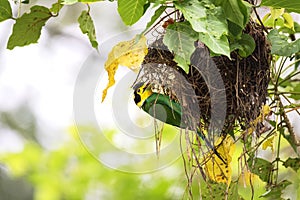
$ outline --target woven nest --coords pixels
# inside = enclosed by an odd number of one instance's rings
[[[264,34],[262,28],[252,21],[246,27],[244,32],[250,35],[254,38],[256,45],[254,52],[246,58],[241,58],[236,51],[231,53],[231,60],[225,56],[219,56],[211,57],[208,48],[201,43],[195,42],[196,49],[191,57],[191,63],[189,73],[185,73],[173,60],[174,56],[163,43],[163,33],[149,46],[148,53],[144,59],[141,71],[136,82],[144,81],[149,83],[172,98],[177,100],[182,106],[184,123],[188,124],[188,128],[192,130],[196,130],[200,123],[208,129],[212,127],[213,134],[221,134],[230,133],[235,127],[236,121],[244,129],[248,128],[253,120],[257,118],[261,112],[261,108],[265,104],[267,95],[267,89],[269,81],[270,55],[270,50]]]

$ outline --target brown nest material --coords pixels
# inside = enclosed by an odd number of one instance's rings
[[[261,108],[265,104],[267,95],[267,89],[269,81],[270,55],[270,50],[264,34],[263,29],[254,22],[250,22],[246,27],[244,32],[252,36],[256,44],[256,48],[252,54],[246,58],[241,58],[236,51],[231,53],[231,60],[224,56],[219,56],[211,57],[208,50],[204,45],[196,43],[196,49],[191,58],[191,64],[189,73],[187,75],[173,60],[174,56],[163,43],[163,34],[149,46],[149,51],[144,60],[141,72],[137,79],[137,83],[141,81],[150,83],[154,85],[158,85],[172,98],[176,97],[183,108],[183,119],[185,123],[189,124],[189,129],[195,130],[195,127],[199,126],[199,122],[207,128],[212,127],[213,134],[230,133],[234,128],[237,121],[243,129],[248,128],[253,120],[257,118],[261,112]]]
[[[249,56],[247,58],[241,59],[236,52],[231,53],[231,60],[224,56],[214,57],[213,59],[220,70],[225,83],[227,104],[227,129],[231,130],[231,127],[237,119],[243,129],[251,127],[251,122],[257,118],[261,112],[261,108],[266,102],[268,94],[267,90],[270,79],[270,65],[271,59],[270,48],[263,31],[262,27],[251,21],[245,28],[244,32],[252,36],[256,45],[254,52]]]

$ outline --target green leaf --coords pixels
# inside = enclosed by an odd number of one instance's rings
[[[96,49],[98,48],[98,44],[96,38],[95,29],[93,21],[90,15],[87,11],[83,11],[78,19],[78,20],[82,33],[87,34],[92,45],[92,47],[96,48]]]
[[[244,28],[247,23],[248,23],[250,15],[250,11],[251,5],[248,3],[244,1],[240,0],[229,0],[227,1],[223,1],[222,5],[226,18],[233,23],[237,24],[239,27]]]
[[[26,13],[16,20],[16,22],[13,27],[13,32],[9,39],[7,46],[8,49],[12,49],[17,46],[23,46],[28,45],[32,43],[37,43],[38,40],[40,36],[42,27],[44,26],[47,21],[52,15],[48,8],[41,6],[35,6],[31,7],[31,12],[27,14]]]
[[[262,0],[261,5],[262,6],[268,6],[276,8],[284,8],[288,10],[290,12],[295,12],[300,13],[300,4],[299,0],[268,0]]]
[[[136,22],[143,16],[144,12],[144,5],[146,4],[147,0],[118,0],[118,11],[123,21],[126,25],[132,25]]]
[[[191,1],[179,3],[174,3],[176,8],[180,10],[183,14],[185,18],[189,21],[193,29],[197,32],[199,32],[199,40],[205,44],[213,53],[217,54],[221,54],[230,57],[230,51],[228,39],[226,35],[228,34],[228,27],[227,22],[225,16],[222,11],[221,7],[216,6],[209,1],[203,1],[191,0]]]
[[[93,3],[103,1],[105,0],[79,0],[79,2],[86,3]]]
[[[240,40],[231,45],[231,51],[238,49],[238,52],[240,56],[245,58],[252,54],[254,50],[256,45],[254,40],[253,37],[248,34],[243,34]]]
[[[203,3],[197,0],[189,0],[191,1],[179,2],[181,3],[174,2],[176,8],[180,10],[183,14],[185,18],[186,19],[190,22],[194,30],[198,32],[207,32],[207,25],[208,25],[206,21],[207,18],[206,9],[203,5]]]
[[[270,11],[270,13],[268,13],[263,17],[262,21],[264,25],[264,26],[269,27],[274,27],[272,28],[279,27],[279,30],[282,31],[282,30],[286,31],[286,28],[289,32],[293,33],[295,32],[294,25],[294,21],[291,15],[288,13],[282,8],[277,9],[275,8],[271,8]]]
[[[66,5],[70,5],[81,2],[82,3],[93,3],[103,1],[105,0],[62,0],[61,3],[62,4]]]
[[[247,162],[251,172],[259,176],[261,180],[265,182],[269,182],[270,177],[273,167],[272,163],[271,163],[268,161],[261,158],[258,158],[250,157]]]
[[[207,17],[206,22],[208,33],[213,35],[219,38],[220,37],[224,35],[228,35],[228,25],[224,15],[222,11],[221,7],[215,7],[212,9],[208,9],[207,12]]]
[[[300,84],[299,82],[295,84],[291,84],[293,85],[292,88],[291,92],[293,93],[289,96],[289,97],[295,100],[300,100]]]
[[[239,195],[238,190],[238,182],[232,182],[229,187],[228,192],[228,198],[226,199],[233,200],[240,200],[243,198]]]
[[[229,43],[227,38],[225,35],[220,38],[218,38],[208,33],[199,33],[199,40],[205,44],[214,54],[218,54],[225,55],[228,57],[230,57],[230,52]]]
[[[164,6],[160,6],[155,12],[153,16],[151,18],[150,22],[148,22],[144,31],[144,32],[150,28],[157,20],[162,14],[165,10],[167,8]]]
[[[283,166],[287,168],[288,167],[290,167],[297,172],[297,171],[300,167],[300,158],[288,158],[283,164]]]
[[[294,53],[298,53],[300,50],[300,39],[298,39],[295,41],[289,43],[288,40],[289,39],[287,36],[280,34],[279,33],[276,29],[274,29],[269,32],[268,36],[267,36],[271,43],[272,44],[271,53],[274,54],[281,56],[290,56],[294,54]]]
[[[1,0],[0,3],[0,22],[1,22],[8,19],[12,18],[12,12],[10,4],[8,0]]]
[[[71,5],[79,2],[79,0],[62,0],[62,4],[69,5]]]
[[[202,200],[217,200],[224,199],[226,191],[227,185],[224,183],[217,183],[209,181],[205,183],[206,187],[202,189]]]
[[[298,151],[297,149],[298,147],[295,143],[295,138],[290,135],[290,132],[289,134],[285,134],[285,128],[281,127],[279,127],[279,130],[278,130],[281,135],[286,139],[297,155],[298,155]]]
[[[296,22],[294,22],[294,28],[296,33],[300,33],[300,24]]]
[[[285,79],[281,77],[279,77],[278,82],[280,83],[279,86],[283,88],[284,88],[285,93],[287,91],[291,91],[293,87],[293,83],[290,81],[285,81]]]
[[[190,58],[195,49],[194,44],[194,43],[197,39],[197,33],[192,29],[190,24],[187,22],[180,22],[178,23],[171,24],[166,28],[166,33],[164,37],[163,42],[169,49],[170,50],[174,52],[175,56],[174,61],[178,63],[178,65],[182,68],[187,72],[189,71]]]
[[[209,1],[203,1],[191,0],[191,1],[180,3],[175,3],[175,7],[181,11],[186,19],[189,21],[195,31],[203,33],[208,33],[218,37],[228,33],[227,22],[223,13],[221,7],[217,7]]]
[[[63,6],[63,3],[62,5],[61,0],[58,0],[58,2],[53,4],[52,3],[52,7],[50,9],[51,12],[56,15],[56,13],[57,15]]]
[[[243,29],[244,28],[242,28],[236,24],[230,21],[228,21],[228,26],[229,36],[234,38],[232,39],[234,40],[236,38],[240,37],[242,35]]]
[[[264,194],[259,197],[262,197],[270,199],[283,199],[281,198],[282,192],[287,186],[291,184],[291,182],[286,180],[284,180],[279,183],[270,187],[268,191]]]
[[[252,6],[254,6],[246,1],[242,0],[238,0],[238,2],[240,10],[242,13],[244,17],[244,28],[246,24],[248,24],[251,14]]]

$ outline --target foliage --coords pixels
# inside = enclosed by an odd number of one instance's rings
[[[225,183],[229,186],[231,184],[232,172],[231,164],[232,160],[232,156],[234,151],[235,146],[231,137],[231,136],[228,135],[223,141],[221,140],[219,141],[221,145],[218,149],[218,153],[219,152],[221,156],[227,163],[224,164],[215,154],[211,156],[215,158],[211,158],[206,155],[203,159],[206,160],[205,165],[204,163],[204,168],[210,180],[217,183]]]
[[[15,24],[13,28],[13,32],[9,39],[7,46],[8,49],[12,49],[17,46],[24,46],[32,43],[36,43],[38,40],[40,36],[42,27],[44,26],[47,21],[51,16],[51,13],[48,8],[46,8],[42,6],[33,6],[29,14],[25,14],[21,17],[17,19]]]
[[[92,18],[91,17],[88,12],[89,11],[83,11],[78,19],[79,25],[80,23],[80,28],[83,33],[87,34],[91,43],[94,48],[97,48],[98,46],[97,40],[96,39],[95,30]]]
[[[0,22],[1,22],[8,19],[12,18],[12,11],[10,5],[8,1],[1,1],[0,4]]]
[[[136,36],[135,38],[129,41],[120,42],[115,46],[113,48],[110,53],[109,52],[108,58],[105,64],[105,68],[108,74],[109,80],[107,87],[103,90],[102,100],[103,102],[106,96],[107,92],[107,91],[110,87],[114,85],[115,82],[114,77],[119,65],[125,66],[136,72],[138,71],[143,60],[148,51],[146,43],[146,38],[143,36],[140,37]]]
[[[47,8],[43,6],[36,5],[32,6],[29,13],[25,13],[21,16],[15,19],[12,15],[11,8],[8,0],[3,0],[1,4],[1,11],[0,22],[8,19],[12,19],[16,21],[13,27],[13,31],[9,39],[7,46],[8,49],[12,49],[18,46],[23,46],[28,45],[33,43],[37,43],[37,42],[40,37],[42,28],[43,28],[48,20],[53,17],[57,17],[59,13],[63,6],[63,2],[59,1],[53,4],[51,8]],[[95,30],[94,25],[92,19],[89,14],[89,10],[87,11],[83,11],[79,19],[78,19],[81,29],[83,33],[87,34],[93,47],[96,48],[98,46],[95,35]]]
[[[45,150],[37,143],[28,140],[25,145],[23,151],[16,153],[0,154],[0,162],[6,164],[2,166],[8,169],[9,173],[14,179],[21,178],[25,178],[34,188],[34,199],[40,200],[73,199],[85,199],[87,196],[96,197],[100,199],[138,199],[143,198],[148,199],[159,198],[163,196],[167,199],[172,199],[176,196],[170,192],[173,182],[178,178],[168,176],[167,172],[163,171],[152,174],[137,175],[124,173],[112,170],[104,167],[87,152],[80,144],[75,133],[72,134],[68,141],[62,146],[54,150]],[[14,189],[16,193],[18,188]]]
[[[175,63],[176,61],[187,73],[189,69],[189,63],[190,65],[189,59],[194,51],[195,49],[196,48],[192,45],[197,39],[197,33],[193,30],[188,22],[184,22],[182,23],[170,24],[167,29],[166,32],[163,43],[164,42],[168,47],[168,48],[176,54],[174,59]],[[175,43],[174,42],[174,41],[179,41]]]
[[[289,1],[291,0],[284,0],[280,1],[272,0],[263,0],[261,5],[264,6],[269,6],[275,8],[284,8],[288,10],[288,12],[293,12],[300,13],[300,7],[299,2],[298,2],[295,0]]]
[[[122,19],[126,25],[131,25],[135,23],[141,18],[145,11],[144,10],[144,5],[145,5],[147,1],[145,0],[119,0],[118,3],[118,11]]]
[[[261,5],[254,5],[242,0],[230,0],[226,1],[218,0],[176,0],[172,1],[160,0],[117,0],[118,11],[123,22],[127,25],[133,25],[151,8],[156,10],[144,31],[133,40],[119,43],[112,50],[105,65],[109,75],[109,84],[103,95],[104,100],[107,89],[114,83],[114,75],[119,65],[127,66],[134,70],[141,64],[147,51],[145,35],[155,29],[167,18],[171,18],[175,15],[183,15],[182,20],[170,20],[164,25],[165,33],[163,42],[175,55],[174,60],[186,73],[190,69],[190,59],[195,49],[195,41],[199,40],[208,47],[212,56],[223,55],[230,58],[233,51],[237,52],[240,57],[250,57],[255,48],[254,38],[243,31],[248,23],[252,20],[261,25],[264,29],[271,46],[272,61],[270,71],[269,95],[268,100],[270,110],[266,112],[262,110],[261,115],[251,123],[249,128],[245,131],[240,131],[238,127],[242,127],[246,124],[239,124],[234,132],[235,142],[239,148],[238,153],[232,153],[233,144],[219,149],[222,155],[235,162],[230,163],[232,167],[239,166],[237,171],[248,172],[246,188],[251,190],[251,199],[258,196],[269,199],[283,199],[282,195],[286,189],[300,181],[284,178],[287,173],[297,174],[300,165],[298,148],[300,144],[290,119],[288,113],[293,112],[299,117],[300,84],[299,80],[300,40],[296,38],[300,31],[300,25],[292,19],[291,12],[300,13],[300,4],[295,0],[262,0]],[[156,179],[151,187],[146,184],[142,195],[135,190],[143,183],[142,178],[113,172],[109,174],[99,171],[100,165],[92,159],[90,155],[73,142],[68,143],[63,147],[54,151],[46,151],[38,144],[29,141],[22,152],[14,154],[2,155],[0,159],[9,169],[13,176],[26,178],[35,187],[35,199],[84,199],[89,192],[99,187],[103,188],[103,198],[110,199],[158,198],[164,195],[170,198],[167,194],[173,179]],[[90,11],[91,4],[102,0],[59,0],[53,3],[51,8],[33,4],[27,12],[14,16],[9,0],[0,0],[0,22],[7,20],[14,20],[13,30],[6,47],[11,50],[18,46],[24,46],[38,42],[43,28],[49,20],[56,18],[64,7],[75,4],[86,4],[88,9],[82,11],[78,21],[82,33],[87,35],[93,48],[97,49],[98,45],[94,23]],[[222,167],[215,168],[214,163],[221,165],[222,161],[214,162],[215,158],[211,156],[204,166],[208,176],[206,181],[200,180],[199,185],[195,184],[196,176],[194,171],[190,178],[187,172],[188,180],[188,187],[197,189],[187,195],[189,198],[202,195],[202,198],[217,199],[225,198],[232,199],[248,198],[243,189],[241,182],[244,176],[240,173],[234,174],[232,169],[225,173],[225,177],[231,176],[229,181],[219,181],[218,176],[223,177]],[[255,19],[250,19],[251,14],[260,6],[268,6],[270,12],[265,15],[262,19],[257,15]],[[269,124],[267,130],[256,130],[251,127],[258,127],[261,123]],[[252,180],[257,181],[265,186],[265,192],[261,192]],[[19,6],[29,3],[29,1],[20,1]],[[288,149],[288,153],[284,153],[282,149]],[[208,154],[204,154],[202,158],[207,158]],[[192,156],[185,159],[193,160]],[[270,155],[263,158],[264,154]],[[118,182],[123,184],[114,184]]]

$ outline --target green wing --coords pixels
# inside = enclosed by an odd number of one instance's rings
[[[187,128],[186,124],[184,124],[181,120],[182,112],[182,108],[180,104],[169,98],[169,96],[157,93],[154,93],[148,97],[144,102],[142,106],[142,109],[153,117],[165,123],[178,127],[183,128]],[[207,139],[201,132],[199,128],[197,130],[198,137],[199,135],[205,142],[208,146],[223,162],[224,163],[226,163],[217,151],[217,150]]]
[[[178,127],[182,128],[186,128],[186,126],[182,123],[181,122],[182,111],[181,110],[181,105],[173,100],[170,99],[169,96],[157,93],[153,93],[152,95],[147,98],[142,106],[142,109],[149,114],[155,118],[165,123]]]

